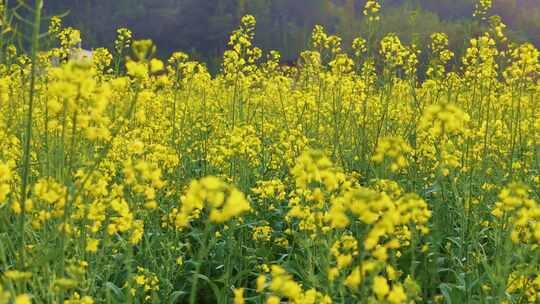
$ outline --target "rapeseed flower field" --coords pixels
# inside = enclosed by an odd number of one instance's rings
[[[427,50],[403,43],[393,33],[374,43],[373,37],[357,37],[350,47],[320,26],[314,28],[311,48],[301,53],[298,66],[283,66],[278,51],[264,52],[254,45],[256,18],[247,15],[232,35],[217,76],[184,53],[175,53],[165,62],[154,57],[156,48],[150,40],[134,40],[129,29],[120,29],[113,49],[95,49],[92,58],[68,59],[81,40],[78,30],[64,27],[60,18],[53,18],[47,30],[49,49],[35,49],[31,54],[20,53],[14,45],[6,48],[6,61],[0,65],[0,303],[83,303],[299,303],[540,303],[540,53],[531,43],[513,43],[506,38],[502,21],[487,14],[491,1],[481,0],[476,7],[475,17],[487,24],[486,31],[470,41],[462,59],[448,49],[448,35],[434,32]],[[375,24],[382,7],[378,1],[368,1],[363,13]]]

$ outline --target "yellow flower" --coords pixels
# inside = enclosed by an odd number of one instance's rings
[[[392,303],[393,304],[399,304],[403,303],[407,300],[407,296],[403,287],[404,286],[398,285],[394,285],[387,298],[388,302]]]
[[[275,296],[271,296],[267,298],[266,303],[267,304],[280,304],[280,302],[281,302],[279,297]]]
[[[364,15],[368,17],[370,21],[376,21],[380,18],[377,14],[381,8],[381,5],[375,0],[368,0],[365,5],[363,12]]]
[[[0,205],[2,205],[6,200],[10,192],[10,188],[9,183],[11,181],[12,177],[12,173],[10,168],[7,164],[0,162]]]
[[[236,288],[238,289],[234,289],[234,304],[243,304],[245,303],[244,296],[244,289],[242,288]]]
[[[151,73],[154,73],[162,71],[164,68],[164,64],[161,60],[153,58],[153,59],[150,60],[150,69]]]
[[[210,176],[197,181],[193,181],[189,187],[182,201],[182,205],[179,212],[176,216],[176,228],[181,229],[187,227],[191,218],[197,218],[202,210],[205,206],[210,209],[210,213],[209,218],[211,222],[218,223],[223,223],[250,210],[251,207],[244,194],[232,186],[229,185],[216,177]]]
[[[334,281],[335,279],[339,274],[339,269],[337,267],[333,267],[328,270],[328,274],[327,276],[329,281]]]
[[[99,242],[99,240],[90,238],[87,241],[86,251],[91,252],[96,252],[98,248]]]
[[[390,288],[387,281],[385,277],[380,276],[376,276],[373,281],[373,290],[375,294],[379,299],[383,299],[389,292]]]
[[[345,285],[352,289],[357,289],[360,284],[362,280],[361,274],[359,268],[354,268],[352,272],[348,275],[345,281]]]
[[[256,288],[257,292],[262,292],[264,290],[266,282],[266,276],[264,275],[259,275],[256,280]]]
[[[146,78],[148,75],[148,69],[146,65],[145,64],[133,61],[128,61],[126,64],[127,71],[128,75],[129,75],[135,78],[142,79]]]
[[[32,300],[30,296],[25,294],[21,295],[19,295],[15,298],[14,303],[15,304],[31,304],[32,302]]]

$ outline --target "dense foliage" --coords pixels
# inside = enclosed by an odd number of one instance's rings
[[[40,0],[33,7],[20,7],[30,11],[30,53],[26,53],[2,39],[0,71],[0,304],[55,303],[268,303],[540,303],[540,97],[540,53],[531,43],[512,43],[500,18],[489,15],[491,0],[480,0],[474,7],[474,22],[483,23],[486,30],[467,42],[461,58],[449,47],[449,36],[442,32],[431,33],[424,49],[393,34],[378,37],[384,9],[377,1],[368,1],[361,10],[367,26],[365,35],[351,37],[350,45],[321,26],[312,28],[309,48],[301,52],[298,66],[280,66],[281,56],[277,51],[264,52],[255,45],[256,18],[247,14],[231,34],[216,76],[184,52],[175,52],[166,62],[156,58],[156,46],[149,40],[134,40],[130,29],[118,29],[113,48],[97,48],[90,59],[74,56],[81,41],[80,31],[63,25],[60,17],[51,18],[45,36],[40,29]],[[0,34],[7,36],[17,30],[9,12],[0,16]]]

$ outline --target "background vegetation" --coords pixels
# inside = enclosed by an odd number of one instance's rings
[[[362,13],[366,0],[170,0],[56,0],[47,2],[45,8],[49,15],[70,12],[65,19],[66,24],[81,29],[86,49],[112,44],[118,27],[126,27],[133,30],[135,37],[150,38],[159,46],[161,56],[166,57],[176,50],[185,51],[208,63],[211,67],[216,65],[224,50],[229,34],[237,26],[241,16],[252,13],[258,20],[256,44],[266,50],[277,49],[285,59],[295,59],[299,51],[307,48],[313,26],[320,23],[331,33],[338,33],[347,46],[353,37],[366,32],[365,19]],[[387,0],[382,3],[385,8],[376,32],[381,37],[390,32],[394,32],[407,43],[414,39],[421,43],[427,41],[431,33],[440,31],[449,33],[451,48],[459,54],[465,47],[464,41],[480,32],[480,25],[472,20],[473,0]],[[537,46],[540,42],[540,2],[533,0],[494,0],[493,13],[500,15],[511,30],[509,34],[514,39],[533,41]]]

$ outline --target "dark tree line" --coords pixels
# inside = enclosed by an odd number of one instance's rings
[[[160,55],[165,56],[176,50],[186,51],[211,64],[216,62],[225,48],[228,36],[237,24],[240,17],[245,14],[254,14],[257,19],[257,44],[265,50],[276,49],[282,52],[285,58],[292,58],[309,43],[310,33],[315,24],[324,24],[329,32],[338,33],[347,42],[364,32],[365,26],[362,10],[366,0],[113,0],[49,0],[45,2],[47,15],[69,12],[64,23],[80,28],[87,48],[112,44],[117,27],[129,27],[134,33],[136,38],[151,38],[159,47]],[[464,47],[463,41],[474,32],[478,25],[472,18],[473,0],[385,0],[383,4],[382,18],[376,33],[381,36],[388,32],[396,32],[406,41],[416,40],[422,42],[434,31],[443,31],[450,34],[452,47],[458,52]],[[538,42],[540,38],[540,5],[538,0],[494,0],[493,12],[501,15],[504,22],[510,26],[510,34],[516,38]]]

